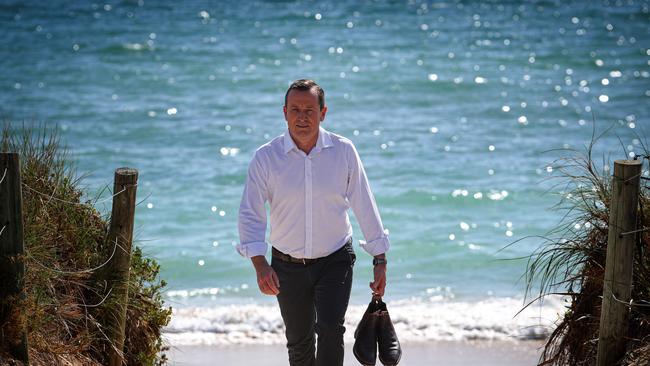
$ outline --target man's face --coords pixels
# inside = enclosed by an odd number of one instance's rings
[[[311,90],[297,90],[295,89],[290,91],[287,97],[287,102],[284,108],[284,113],[288,126],[289,131],[291,135],[297,143],[305,145],[315,143],[317,138],[320,124],[324,119],[327,111],[326,105],[321,111],[316,92]]]

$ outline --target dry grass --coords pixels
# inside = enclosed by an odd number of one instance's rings
[[[541,246],[529,257],[525,276],[527,284],[526,296],[534,298],[527,306],[536,301],[542,301],[546,296],[556,294],[567,296],[571,300],[564,315],[548,339],[538,365],[594,365],[596,360],[608,232],[609,211],[611,196],[611,171],[598,169],[592,155],[594,145],[602,135],[592,137],[592,141],[585,151],[565,150],[564,157],[555,161],[553,165],[559,172],[559,184],[554,187],[561,187],[562,198],[556,208],[564,214],[561,224],[546,236]],[[649,365],[650,345],[650,231],[637,234],[637,247],[635,253],[632,301],[630,311],[628,351],[621,365]],[[643,181],[640,195],[638,228],[650,227],[650,191],[647,186],[647,181]],[[612,166],[606,158],[598,166]],[[538,293],[531,293],[536,286],[540,287]],[[642,145],[648,155],[647,145]]]
[[[27,324],[31,365],[105,365],[107,341],[99,321],[114,305],[111,296],[99,285],[98,270],[107,261],[114,249],[106,240],[111,217],[103,217],[93,206],[94,200],[81,202],[83,192],[78,188],[83,176],[77,176],[68,159],[66,149],[61,146],[56,127],[49,129],[45,127],[32,128],[23,125],[20,129],[6,122],[3,131],[1,147],[3,152],[16,152],[20,153],[23,205],[26,277],[25,282]],[[140,248],[134,247],[129,288],[130,297],[127,318],[127,337],[125,341],[125,356],[128,365],[156,365],[165,363],[165,356],[161,353],[165,348],[161,341],[161,328],[168,323],[171,315],[171,308],[164,308],[160,290],[166,283],[158,279],[159,266],[155,261],[144,257]]]

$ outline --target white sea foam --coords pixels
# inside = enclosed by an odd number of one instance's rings
[[[401,342],[481,340],[519,340],[538,339],[546,337],[553,328],[554,324],[564,312],[563,298],[546,298],[544,305],[533,304],[515,317],[516,313],[522,308],[523,303],[521,299],[507,298],[491,298],[474,302],[464,302],[444,300],[404,300],[387,303],[392,320]],[[183,308],[174,310],[171,322],[165,329],[165,338],[173,345],[223,345],[246,344],[285,344],[284,325],[277,305],[230,305],[208,308]],[[353,332],[367,305],[350,305],[346,315],[345,342],[353,342]]]

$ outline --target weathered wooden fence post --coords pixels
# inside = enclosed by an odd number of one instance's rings
[[[627,341],[628,319],[629,309],[627,304],[630,300],[631,294],[635,240],[640,179],[642,164],[642,160],[616,160],[614,166],[610,211],[605,277],[603,289],[603,298],[600,322],[599,339],[597,361],[597,366],[607,366],[614,365],[624,354]]]
[[[138,174],[137,169],[125,168],[119,168],[115,170],[112,212],[108,241],[108,245],[117,245],[114,255],[107,264],[104,273],[107,284],[111,291],[109,299],[111,304],[109,308],[110,312],[104,321],[107,335],[114,346],[109,348],[109,366],[122,366],[124,360],[123,351],[124,347],[126,319],[128,300],[128,286],[132,239],[134,223],[136,193]]]
[[[10,352],[13,357],[27,364],[29,363],[26,327],[26,319],[23,308],[20,303],[24,298],[23,292],[25,269],[23,260],[17,257],[24,254],[21,181],[19,157],[18,153],[0,153],[0,347]]]

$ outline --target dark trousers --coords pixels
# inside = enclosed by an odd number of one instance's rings
[[[348,243],[335,252],[311,264],[291,263],[272,257],[271,265],[278,276],[280,283],[280,292],[277,297],[283,320],[285,325],[290,366],[343,366],[344,346],[343,335],[345,331],[344,320],[350,296],[353,274],[353,268],[356,258],[352,245]],[[317,350],[315,350],[315,332],[317,336]]]

